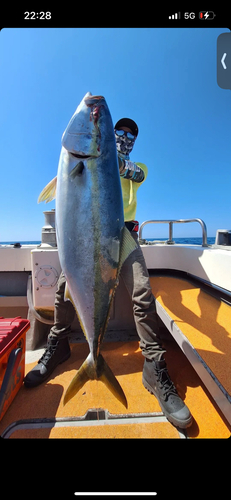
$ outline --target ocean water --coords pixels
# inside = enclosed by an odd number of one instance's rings
[[[180,238],[175,238],[173,237],[174,242],[177,244],[199,245],[203,244],[202,243],[202,237],[198,237]],[[4,242],[0,242],[0,245],[14,245],[15,243],[19,243],[22,245],[30,244],[37,245],[38,245],[42,242],[40,241],[2,241]],[[215,243],[215,237],[208,237],[207,240],[208,244],[211,245]],[[149,241],[156,241],[154,240],[161,241],[166,241],[167,238],[158,238],[154,239],[150,238],[145,238]]]
[[[20,243],[22,245],[39,245],[41,243],[41,239],[40,241],[26,241],[16,240],[14,241],[4,241],[0,242],[0,245],[14,245],[16,243]]]
[[[177,244],[199,245],[203,244],[202,243],[202,237],[198,237],[178,238],[173,236],[173,241]],[[215,243],[215,237],[207,237],[207,241],[208,245],[211,245]],[[165,241],[168,239],[166,238],[154,238],[156,239],[149,238],[145,238],[149,241]]]

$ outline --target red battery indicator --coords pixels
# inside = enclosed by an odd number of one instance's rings
[[[214,19],[215,15],[216,14],[212,11],[201,11],[199,14],[199,18],[202,20],[209,20],[207,19],[211,20]]]

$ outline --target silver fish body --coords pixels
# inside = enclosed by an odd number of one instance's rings
[[[112,120],[106,101],[102,96],[93,96],[89,93],[84,97],[70,121],[62,137],[62,147],[58,169],[56,200],[56,221],[58,250],[61,266],[67,281],[65,296],[73,302],[83,330],[89,344],[90,353],[67,389],[64,399],[64,404],[90,379],[101,379],[122,403],[127,406],[126,398],[121,387],[100,353],[100,347],[107,325],[111,305],[118,281],[118,275],[122,262],[135,247],[134,240],[125,233],[122,196],[114,131]]]

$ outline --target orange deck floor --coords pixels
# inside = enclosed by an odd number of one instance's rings
[[[87,382],[80,392],[64,407],[63,402],[64,393],[71,380],[88,353],[88,343],[71,344],[72,356],[56,369],[48,381],[42,385],[33,389],[27,389],[23,386],[0,423],[0,435],[13,422],[20,419],[37,418],[67,417],[84,415],[89,408],[103,408],[114,414],[148,412],[161,412],[158,402],[142,385],[142,371],[144,359],[140,350],[138,341],[129,342],[104,342],[102,348],[103,355],[119,381],[126,395],[128,402],[127,410],[114,397],[101,382],[93,381]],[[192,426],[187,431],[187,437],[194,438],[228,438],[230,434],[230,428],[218,410],[211,401],[198,376],[180,349],[174,341],[164,341],[167,352],[165,356],[170,374],[181,396],[189,407],[194,418]],[[178,431],[173,425],[167,422],[136,424],[107,425],[80,427],[69,427],[46,429],[16,430],[10,438],[180,438]],[[36,364],[36,363],[26,365],[26,373]]]
[[[231,395],[231,307],[225,303],[213,297],[185,280],[171,277],[153,277],[150,279],[153,293],[156,298],[165,309],[171,318],[187,338],[214,374],[226,391]]]

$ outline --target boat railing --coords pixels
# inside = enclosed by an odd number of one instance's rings
[[[202,229],[202,247],[206,247],[208,246],[207,241],[207,230],[205,222],[201,219],[197,218],[193,219],[189,219],[169,220],[148,220],[143,222],[140,226],[139,233],[139,237],[140,243],[144,242],[143,237],[142,239],[143,230],[144,226],[148,224],[166,223],[169,224],[169,239],[164,243],[170,244],[174,244],[173,237],[173,224],[178,223],[187,223],[198,222],[200,225]]]

